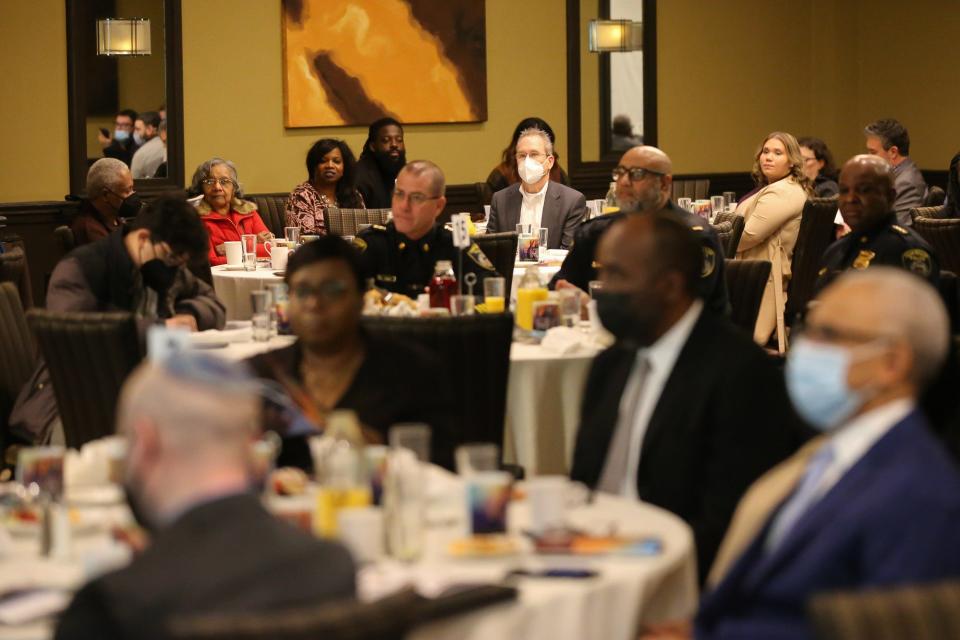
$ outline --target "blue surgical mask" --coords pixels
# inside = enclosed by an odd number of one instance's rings
[[[870,396],[863,390],[852,390],[847,383],[850,366],[855,360],[853,351],[847,348],[813,341],[801,337],[794,341],[788,354],[785,372],[787,390],[794,407],[803,419],[820,431],[830,431],[841,425],[866,403]]]
[[[135,132],[133,135],[134,140],[137,145],[140,146],[144,144],[145,140],[144,136],[140,134]]]
[[[114,139],[120,142],[127,140],[130,136],[130,131],[124,130],[116,129],[114,133]]]

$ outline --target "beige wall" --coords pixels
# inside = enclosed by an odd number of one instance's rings
[[[199,163],[216,154],[235,161],[246,190],[253,192],[287,191],[307,177],[304,162],[306,150],[320,136],[344,137],[358,155],[366,134],[366,128],[285,129],[283,125],[280,2],[259,0],[194,0],[183,4],[186,171],[188,178]],[[546,119],[559,132],[566,131],[565,22],[562,0],[534,0],[520,4],[511,0],[486,0],[488,121],[479,124],[411,125],[406,128],[407,158],[431,158],[443,168],[450,184],[484,181],[508,142],[517,121],[534,114]],[[566,154],[566,142],[561,137],[559,151]],[[218,67],[223,72],[211,74]]]
[[[60,200],[69,190],[66,45],[65,40],[65,13],[63,0],[4,0],[0,5],[0,77],[4,83],[0,103],[0,202],[12,202],[53,199]]]

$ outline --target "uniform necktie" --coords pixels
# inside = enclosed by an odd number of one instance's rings
[[[626,401],[608,450],[606,460],[597,489],[608,493],[621,494],[625,476],[628,472],[631,449],[631,438],[638,409],[650,368],[649,361],[644,357],[637,362],[635,371],[636,375],[636,381],[629,390],[630,394]]]
[[[834,456],[833,448],[827,443],[815,454],[811,458],[797,489],[776,515],[768,533],[765,546],[767,553],[772,553],[788,534],[799,520],[819,497],[817,489],[821,479],[833,460]]]

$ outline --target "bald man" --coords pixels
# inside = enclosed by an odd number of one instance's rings
[[[701,274],[697,289],[697,296],[704,300],[708,310],[725,315],[729,313],[729,302],[724,276],[724,254],[716,233],[707,221],[676,206],[672,201],[672,162],[665,152],[653,146],[638,146],[626,151],[614,171],[619,212],[601,216],[585,222],[575,231],[573,244],[559,271],[551,281],[550,287],[558,289],[574,287],[586,292],[590,281],[597,279],[598,260],[595,252],[600,238],[611,225],[629,215],[665,210],[693,232],[701,246],[702,254]]]
[[[164,638],[172,619],[205,614],[278,610],[355,596],[354,565],[347,551],[338,545],[315,539],[268,514],[251,488],[252,443],[257,434],[261,403],[252,378],[234,363],[183,354],[163,365],[145,364],[135,371],[125,384],[118,405],[118,429],[128,440],[125,486],[135,518],[153,534],[152,544],[127,567],[96,579],[81,589],[60,621],[55,638]]]
[[[950,324],[936,290],[900,269],[879,267],[862,272],[847,272],[821,294],[819,304],[812,309],[803,335],[792,342],[786,365],[787,386],[794,406],[823,435],[759,480],[742,500],[714,566],[696,621],[696,638],[704,640],[795,639],[815,638],[806,613],[810,598],[818,593],[881,588],[960,578],[960,473],[917,407],[918,399],[947,357]],[[683,637],[661,633],[649,637]]]
[[[840,273],[849,269],[862,270],[871,266],[884,265],[906,269],[937,286],[939,279],[939,263],[933,250],[927,242],[912,229],[898,224],[894,207],[895,198],[894,177],[891,165],[880,156],[863,154],[855,156],[845,163],[839,176],[839,206],[844,220],[853,231],[832,244],[824,254],[818,275],[817,288],[822,289]]]
[[[706,304],[700,300],[702,245],[696,235],[670,211],[626,216],[611,226],[599,243],[603,292],[595,295],[602,323],[617,339],[616,344],[596,357],[586,383],[571,476],[594,489],[658,505],[682,517],[693,529],[701,578],[705,576],[741,493],[762,473],[794,451],[803,435],[790,407],[780,372],[763,350],[724,317],[706,310]]]

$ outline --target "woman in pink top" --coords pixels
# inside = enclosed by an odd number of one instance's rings
[[[309,150],[306,159],[306,166],[308,173],[308,180],[300,184],[291,192],[286,205],[286,226],[295,226],[300,228],[302,234],[325,235],[327,231],[326,222],[326,212],[329,207],[348,208],[366,208],[362,197],[355,187],[355,170],[356,162],[350,149],[344,141],[336,139],[320,139]]]

